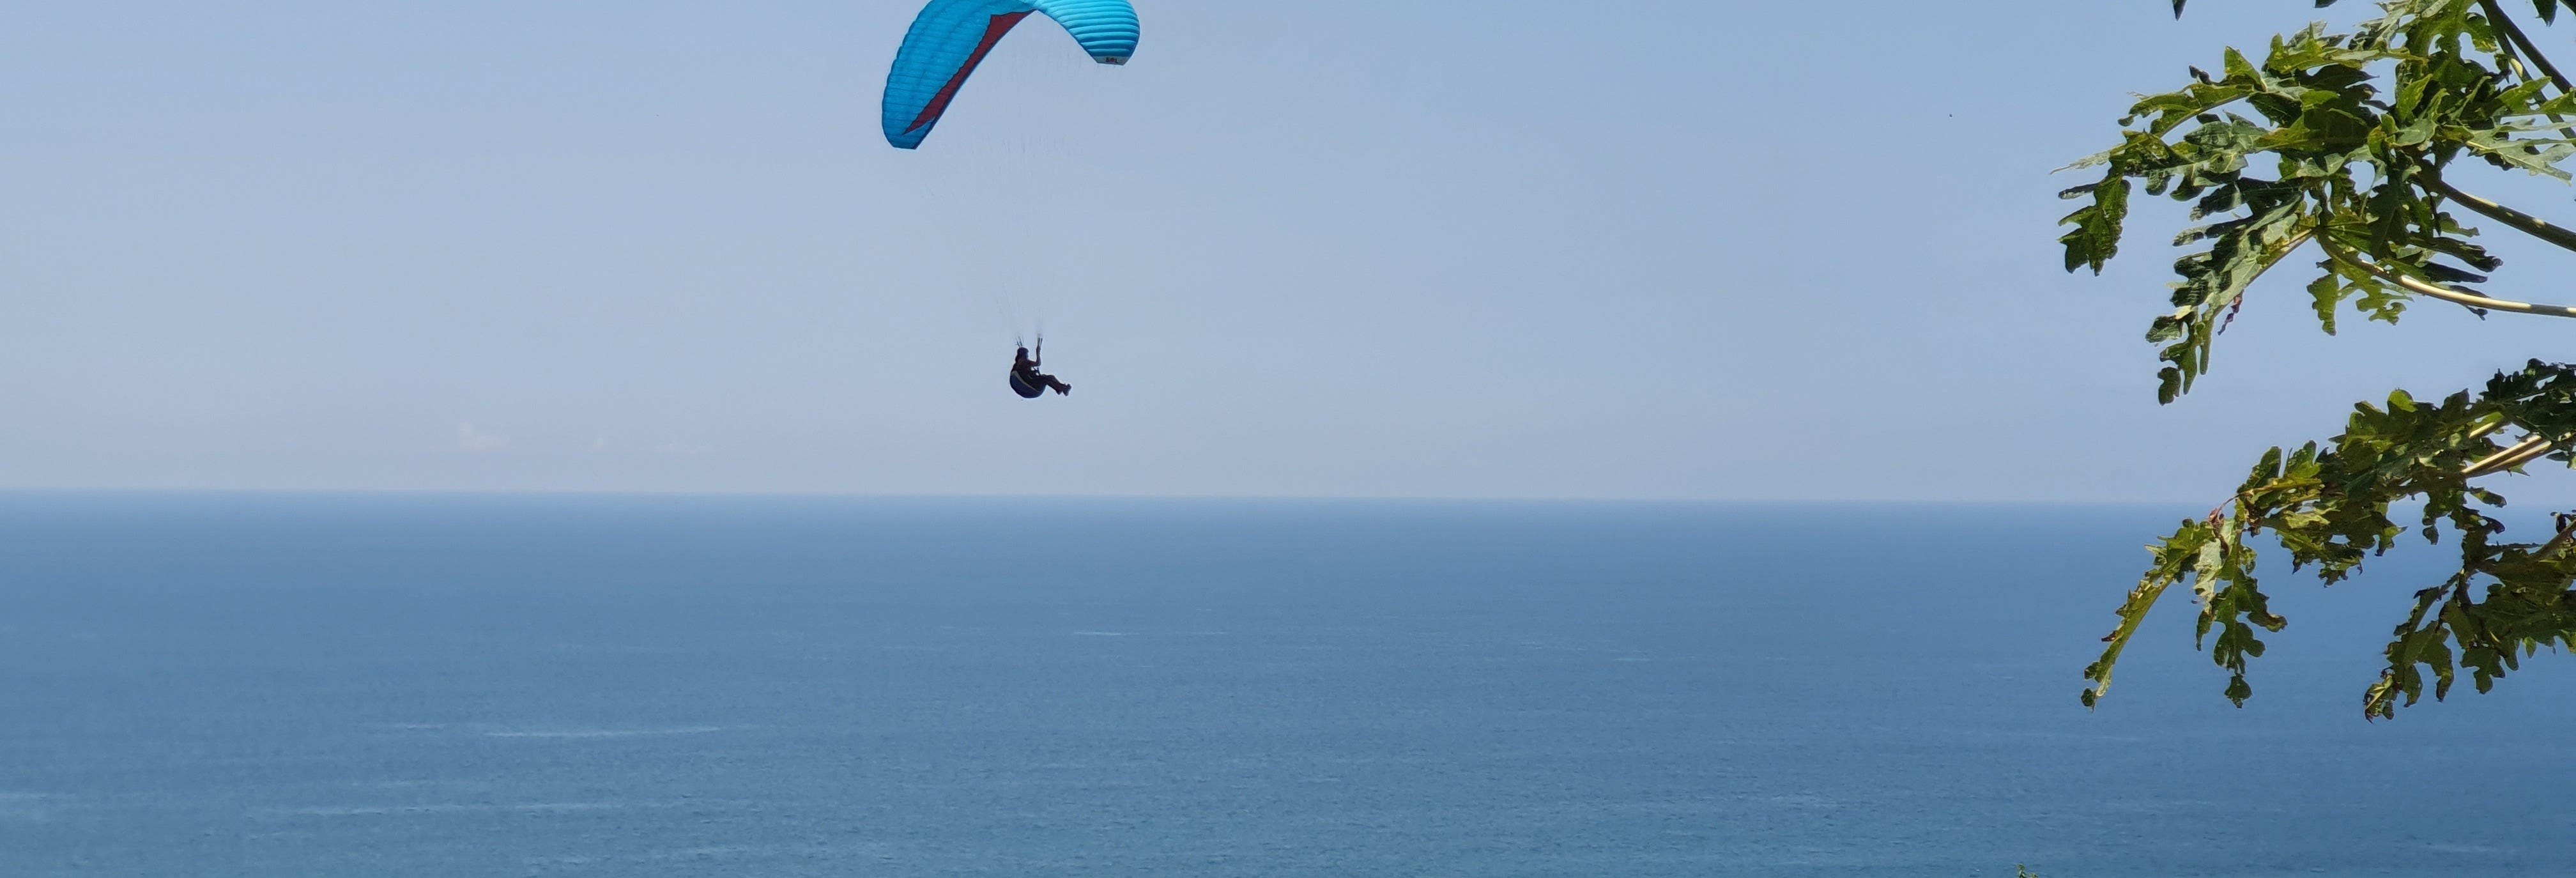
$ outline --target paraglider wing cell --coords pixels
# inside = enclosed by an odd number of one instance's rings
[[[1043,13],[1063,27],[1098,63],[1123,64],[1132,55],[1139,36],[1138,18],[1128,0],[932,0],[917,16],[896,56],[884,90],[882,126],[889,143],[900,148],[916,148],[947,109],[962,85],[1003,36],[1032,12]]]

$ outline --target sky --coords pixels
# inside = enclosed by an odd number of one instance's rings
[[[0,9],[0,313],[0,489],[226,489],[2215,502],[2266,446],[2335,434],[2351,404],[2400,386],[2438,396],[2533,356],[2565,356],[2571,325],[2422,304],[2404,324],[2318,333],[2297,270],[2259,286],[2194,395],[2160,408],[2145,325],[2164,305],[2175,209],[2144,207],[2126,256],[2102,277],[2060,271],[2057,190],[2086,180],[2052,170],[2107,145],[2132,93],[2175,88],[2188,66],[2361,4],[2209,3],[2176,22],[2164,0],[1818,3],[1611,2],[1538,7],[1417,0],[1186,3],[1138,0],[1144,39],[1126,67],[1094,66],[1061,30],[1035,18],[1003,41],[920,151],[886,146],[876,100],[915,2],[98,2]],[[1013,341],[1042,326],[1072,397],[1019,400],[1003,382]],[[2486,171],[2473,185],[2563,220],[2576,215],[2565,186]],[[2506,245],[2506,278],[2563,277],[2576,263]],[[2489,290],[2560,301],[2546,285]]]

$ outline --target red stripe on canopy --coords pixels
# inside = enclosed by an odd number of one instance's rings
[[[1004,35],[1031,12],[1015,12],[992,16],[985,34],[974,52],[934,96],[905,131],[916,131],[936,121],[943,113],[963,83]]]

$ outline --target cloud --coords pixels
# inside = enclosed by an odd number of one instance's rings
[[[480,432],[469,422],[459,424],[458,435],[459,450],[469,453],[485,453],[495,451],[507,446],[508,441],[506,437],[495,434]]]

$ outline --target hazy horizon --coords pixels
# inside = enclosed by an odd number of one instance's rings
[[[1389,505],[1419,504],[1471,506],[1483,505],[1654,506],[1716,508],[1772,505],[1788,507],[1961,508],[1983,507],[2001,509],[2048,507],[2103,509],[2194,509],[2192,501],[2126,500],[2027,500],[1741,497],[1713,498],[1268,494],[967,493],[872,493],[824,491],[618,490],[516,488],[67,488],[0,488],[0,498],[21,497],[118,499],[255,497],[364,500],[372,498],[584,500],[691,500],[932,501],[1121,502],[1334,504]]]

